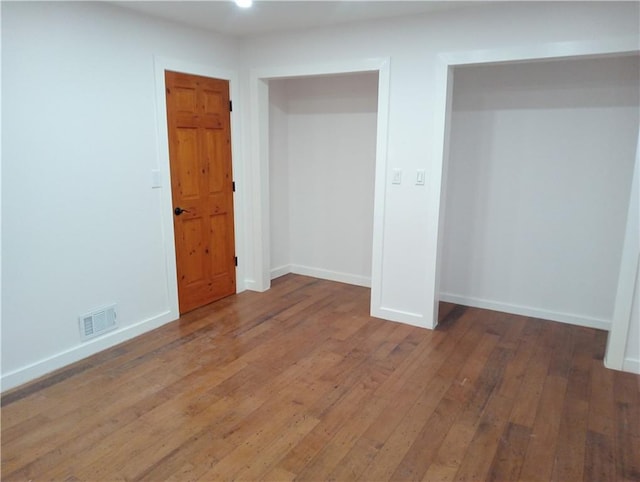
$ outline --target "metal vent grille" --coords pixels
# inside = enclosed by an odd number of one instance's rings
[[[112,330],[117,327],[116,305],[112,305],[83,315],[79,317],[79,321],[81,338],[85,340],[95,337]]]

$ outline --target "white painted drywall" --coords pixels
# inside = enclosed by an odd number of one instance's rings
[[[444,300],[604,328],[608,327],[613,313],[635,154],[638,125],[640,68],[637,55],[617,58],[585,59],[503,65],[459,67],[455,69],[443,250],[441,288]]]
[[[246,40],[243,45],[244,68],[265,71],[283,66],[332,64],[360,59],[390,57],[390,91],[386,189],[380,191],[383,223],[381,238],[382,254],[380,309],[393,319],[392,313],[421,326],[432,326],[436,285],[437,236],[440,198],[439,179],[441,160],[431,154],[439,141],[436,128],[440,120],[440,100],[438,72],[440,53],[470,50],[528,48],[562,42],[596,42],[638,36],[638,5],[630,3],[546,2],[505,2],[427,16],[367,22],[352,25],[262,36]],[[404,176],[402,185],[390,185],[390,171],[395,168],[402,169]],[[412,182],[418,169],[426,169],[427,181],[426,186],[417,186]],[[260,277],[261,262],[256,261],[254,278]],[[578,49],[577,53],[588,53],[588,49]],[[259,232],[251,236],[258,240]]]
[[[626,348],[623,367],[627,371],[640,374],[640,287],[639,270],[636,271],[635,287],[632,304]]]
[[[271,115],[270,119],[271,179],[271,208],[272,272],[277,275],[287,270],[282,267],[289,265],[288,271],[370,286],[371,268],[378,73],[360,73],[348,75],[324,76],[270,81]],[[280,107],[282,92],[286,97],[286,116],[282,117]],[[283,203],[282,196],[286,188],[289,200]],[[282,151],[286,141],[286,151]]]
[[[269,154],[270,162],[269,166],[270,194],[270,232],[271,240],[270,245],[271,255],[270,262],[272,278],[291,272],[291,254],[290,191],[289,146],[288,99],[285,81],[269,81]]]
[[[152,189],[151,171],[158,163],[154,62],[156,55],[235,70],[239,49],[231,39],[158,21],[106,4],[83,2],[6,2],[2,4],[2,81],[3,234],[2,257],[2,374],[3,390],[168,321],[169,310],[168,285],[175,282],[167,271],[159,189]],[[117,303],[120,331],[84,345],[80,342],[78,315],[110,303]]]
[[[631,198],[628,212],[627,229],[623,251],[623,263],[621,267],[616,304],[614,311],[614,320],[616,331],[611,330],[605,361],[618,358],[618,353],[615,353],[619,348],[618,340],[622,341],[623,337],[617,333],[624,335],[622,330],[626,329],[626,344],[622,366],[624,370],[640,374],[640,223],[640,127],[639,129],[638,148],[631,192]],[[634,262],[635,264],[635,279],[633,293],[629,302],[627,294],[630,289]],[[617,320],[616,317],[624,317],[629,312],[628,327],[624,319]],[[612,349],[614,353],[609,353]]]
[[[640,325],[639,306],[640,300],[638,292],[640,288],[639,282],[640,270],[640,138],[639,136],[629,204],[619,277],[611,329],[608,336],[606,353],[604,361],[606,366],[613,369],[629,371],[640,374]]]

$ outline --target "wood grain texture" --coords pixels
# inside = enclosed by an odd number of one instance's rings
[[[571,481],[640,480],[640,377],[605,369],[601,363],[607,336],[596,330],[442,303],[439,328],[431,331],[369,317],[369,289],[289,274],[274,281],[269,292],[236,294],[186,314],[179,320],[2,395],[2,480],[278,480],[370,480],[480,481],[550,480]]]
[[[175,72],[165,71],[167,115],[172,198],[174,208],[180,207],[184,211],[174,214],[174,227],[179,309],[182,314],[236,292],[236,283],[233,199],[229,89],[229,81]]]

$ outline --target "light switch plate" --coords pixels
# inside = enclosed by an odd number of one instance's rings
[[[392,170],[392,184],[401,184],[402,176],[402,170],[397,168]]]
[[[160,170],[156,169],[152,169],[151,174],[151,187],[154,188],[161,188],[162,186],[162,178]]]

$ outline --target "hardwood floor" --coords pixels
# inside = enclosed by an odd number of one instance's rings
[[[287,274],[275,281],[267,293],[244,292],[199,309],[167,325],[2,396],[2,480],[339,480],[512,481],[516,480],[599,481],[640,480],[640,377],[603,368],[606,332],[454,305],[443,305],[439,329],[431,331],[368,317],[369,289]]]

